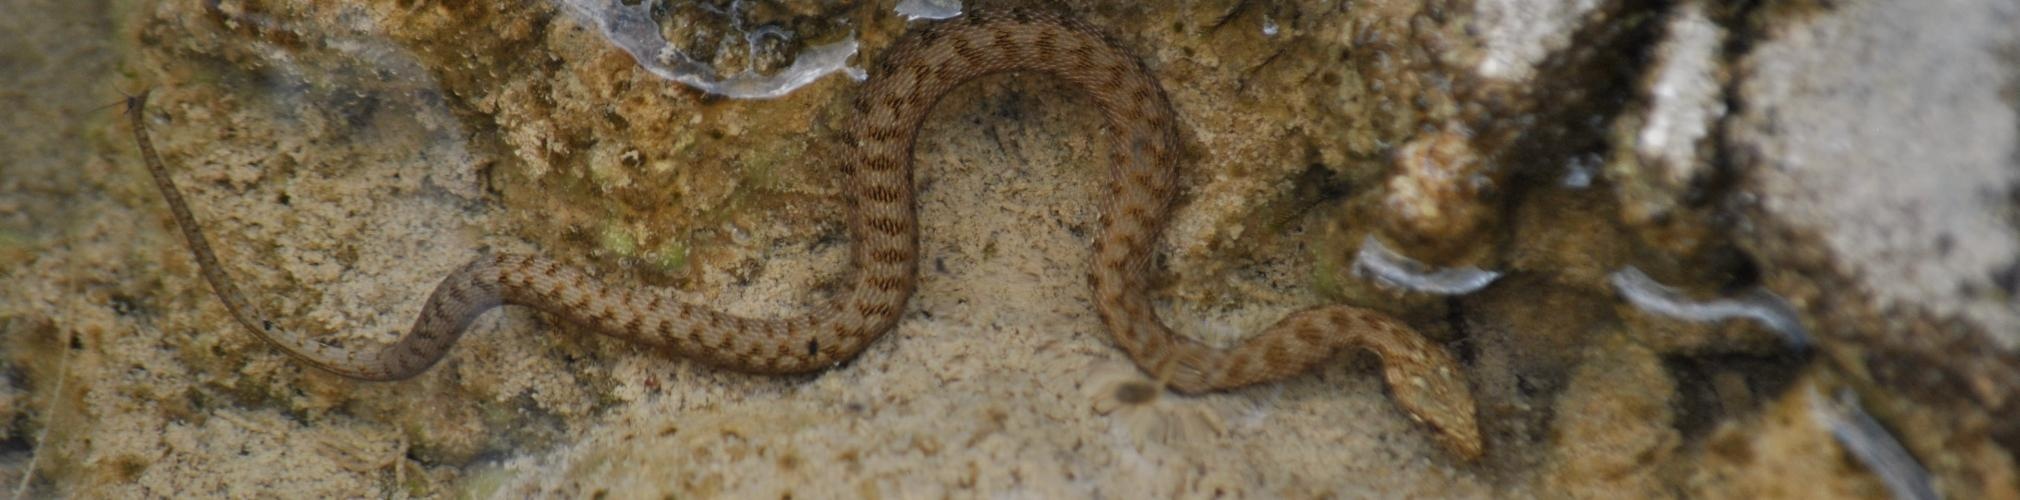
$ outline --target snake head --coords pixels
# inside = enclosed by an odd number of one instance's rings
[[[1432,363],[1432,368],[1424,370],[1401,369],[1399,364],[1385,360],[1384,371],[1396,403],[1410,415],[1413,420],[1429,428],[1440,445],[1467,461],[1475,460],[1483,454],[1484,446],[1477,420],[1475,404],[1466,381],[1453,367],[1458,365],[1447,358],[1446,363]],[[1443,351],[1432,351],[1434,356],[1444,356]]]

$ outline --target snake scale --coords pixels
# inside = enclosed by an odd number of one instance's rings
[[[776,319],[742,317],[675,300],[662,290],[608,285],[582,271],[536,255],[485,253],[451,273],[435,287],[409,332],[391,344],[343,348],[288,333],[258,314],[223,269],[144,130],[145,91],[128,102],[138,146],[206,280],[240,325],[302,362],[347,378],[394,381],[418,375],[443,358],[468,325],[484,312],[504,304],[528,306],[604,334],[670,350],[682,356],[734,371],[777,374],[817,371],[851,358],[896,325],[916,287],[919,250],[911,151],[928,111],[952,89],[981,75],[1028,71],[1060,78],[1095,100],[1110,132],[1109,167],[1089,278],[1097,311],[1111,338],[1140,368],[1179,392],[1193,393],[1239,387],[1294,376],[1355,348],[1378,354],[1394,400],[1446,447],[1469,460],[1483,451],[1473,403],[1457,361],[1400,321],[1373,311],[1339,304],[1299,311],[1229,348],[1219,349],[1171,332],[1156,316],[1147,293],[1153,247],[1166,222],[1176,188],[1180,150],[1176,116],[1164,92],[1147,68],[1103,33],[1078,19],[1038,9],[979,9],[963,16],[917,27],[890,47],[854,101],[853,149],[840,160],[851,241],[848,288],[805,315]]]

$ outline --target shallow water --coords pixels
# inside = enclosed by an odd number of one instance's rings
[[[0,165],[0,358],[0,478],[26,496],[256,495],[349,496],[934,496],[1020,493],[1047,496],[2014,496],[2013,426],[1993,417],[2013,406],[2012,356],[1985,327],[1882,306],[1834,269],[1831,250],[1760,198],[1743,136],[1702,115],[1709,129],[1660,128],[1702,148],[1646,153],[1648,122],[1674,119],[1656,97],[1668,46],[1696,46],[1722,79],[1778,26],[1846,13],[1608,4],[1606,22],[1575,24],[1519,78],[1480,69],[1496,52],[1490,2],[1185,2],[1164,10],[1085,1],[1066,7],[1128,46],[1156,73],[1181,117],[1183,194],[1158,250],[1158,311],[1180,334],[1226,346],[1303,307],[1344,302],[1394,315],[1456,356],[1476,402],[1487,453],[1474,462],[1452,455],[1389,399],[1377,357],[1355,353],[1312,375],[1199,397],[1161,391],[1108,342],[1084,279],[1106,164],[1101,113],[1066,85],[1029,73],[985,78],[946,97],[925,124],[916,151],[923,280],[899,326],[851,362],[817,374],[776,378],[727,372],[607,338],[524,308],[487,313],[440,366],[410,381],[357,383],[299,365],[233,324],[179,239],[118,111],[122,94],[152,89],[143,119],[232,274],[266,315],[323,341],[361,346],[396,339],[441,277],[483,251],[531,252],[749,316],[794,315],[841,289],[849,237],[837,169],[858,75],[909,26],[893,2],[648,2],[632,8],[587,0],[508,6],[410,0],[346,6],[307,2],[14,2],[0,40],[0,98],[9,104]],[[640,63],[655,31],[584,19],[584,15],[644,14],[681,56]],[[1709,96],[1722,116],[1743,85],[1715,79]],[[1693,41],[1688,30],[1709,26],[1745,43]]]

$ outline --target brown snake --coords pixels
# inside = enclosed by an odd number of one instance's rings
[[[843,171],[851,235],[850,287],[806,315],[777,319],[747,318],[672,299],[660,290],[606,285],[584,272],[535,255],[484,254],[451,273],[434,290],[408,333],[390,345],[356,348],[335,346],[287,333],[259,317],[224,270],[160,160],[144,127],[145,91],[128,102],[138,146],[202,272],[239,324],[302,362],[348,378],[399,380],[421,373],[443,358],[468,325],[481,314],[504,303],[531,307],[618,338],[668,348],[682,356],[735,371],[758,373],[799,373],[824,369],[854,356],[896,324],[915,289],[919,258],[911,154],[917,133],[930,109],[951,89],[985,74],[1027,70],[1059,77],[1095,100],[1111,133],[1110,168],[1089,277],[1097,310],[1113,341],[1143,369],[1178,391],[1191,393],[1239,387],[1294,376],[1355,348],[1377,353],[1395,401],[1415,419],[1431,427],[1441,443],[1468,460],[1482,451],[1473,402],[1456,360],[1404,324],[1381,313],[1339,304],[1302,310],[1225,350],[1171,332],[1156,316],[1146,290],[1153,245],[1164,227],[1175,190],[1180,145],[1173,108],[1147,68],[1099,31],[1081,21],[1044,10],[984,10],[914,29],[890,48],[855,100],[854,149],[836,165]]]

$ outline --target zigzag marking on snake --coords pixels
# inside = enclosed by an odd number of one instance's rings
[[[584,272],[536,255],[494,254],[480,256],[446,276],[432,292],[409,332],[391,344],[358,348],[334,346],[285,332],[257,313],[223,269],[158,156],[144,127],[145,91],[127,103],[139,148],[205,278],[240,325],[302,362],[345,377],[392,381],[420,374],[444,357],[469,324],[482,313],[504,304],[530,307],[618,338],[668,349],[685,357],[734,371],[777,374],[818,371],[853,357],[896,324],[916,288],[919,251],[911,152],[924,119],[943,94],[979,76],[1013,71],[1043,74],[1061,79],[1096,101],[1111,135],[1107,186],[1089,276],[1096,308],[1112,339],[1140,368],[1176,390],[1189,393],[1235,388],[1295,376],[1354,348],[1375,352],[1396,402],[1449,449],[1470,460],[1482,451],[1473,402],[1455,359],[1399,321],[1373,311],[1340,304],[1299,311],[1227,349],[1216,349],[1170,331],[1156,316],[1146,292],[1152,249],[1166,222],[1176,188],[1180,147],[1175,114],[1164,92],[1147,68],[1099,31],[1079,20],[1042,10],[984,10],[916,28],[890,47],[855,100],[854,148],[838,162],[851,203],[846,215],[852,238],[848,289],[803,315],[777,319],[746,318],[671,299],[663,291],[603,283]]]

